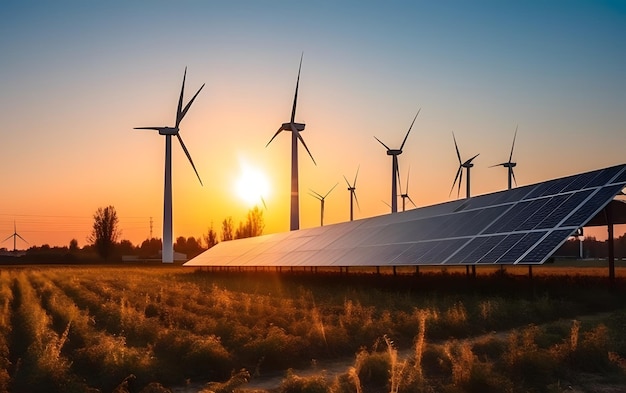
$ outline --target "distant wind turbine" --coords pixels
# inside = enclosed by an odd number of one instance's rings
[[[356,194],[356,183],[360,166],[359,166],[356,173],[353,184],[351,185],[347,179],[344,174],[344,178],[348,186],[348,190],[350,191],[350,221],[353,221],[353,205],[355,201],[356,203],[358,208],[360,209],[358,201]]]
[[[29,244],[22,236],[17,233],[16,228],[16,224],[14,220],[14,233],[3,240],[3,242],[10,239],[12,236],[14,245],[13,251],[15,252],[17,251],[16,246],[16,240],[18,237],[23,241],[28,244]]]
[[[160,135],[164,135],[166,139],[165,152],[164,208],[163,221],[162,263],[173,263],[173,257],[172,208],[172,182],[171,169],[172,165],[171,158],[171,138],[174,134],[178,139],[180,144],[185,153],[201,184],[202,182],[190,155],[179,133],[179,127],[181,122],[192,104],[204,86],[204,83],[184,108],[182,107],[187,67],[185,70],[176,115],[175,127],[135,127],[135,129],[152,130],[158,131]]]
[[[392,156],[392,172],[391,195],[391,212],[393,213],[397,212],[397,196],[398,196],[396,184],[396,177],[398,173],[398,157],[402,152],[402,150],[410,132],[415,121],[421,110],[420,108],[414,118],[399,149],[391,149],[379,139],[375,136],[374,138],[387,149],[387,155]]]
[[[512,158],[518,127],[517,129],[517,125],[515,131],[511,150],[509,160],[506,162],[498,164],[492,166],[490,167],[502,166],[508,169],[508,190],[512,189],[512,184],[514,181],[517,186],[513,168],[516,166],[516,162],[512,162]]]
[[[407,175],[407,179],[405,192],[400,194],[400,195],[402,199],[402,210],[404,213],[406,206],[406,200],[408,199],[414,207],[418,207],[416,205],[409,195],[408,192],[409,185],[410,167],[409,168]],[[402,190],[401,184],[399,184],[399,188]],[[400,182],[400,180],[398,177],[398,181]]]
[[[323,226],[324,216],[325,199],[334,189],[338,184],[337,182],[325,195],[322,195],[312,190],[309,191],[311,191],[310,195],[319,200],[320,200],[321,206],[321,226]]]
[[[282,124],[278,130],[266,145],[266,147],[283,131],[292,131],[292,143],[291,149],[292,153],[291,162],[291,202],[290,225],[290,230],[299,230],[299,202],[298,169],[298,140],[300,141],[315,164],[316,163],[304,140],[300,134],[305,128],[305,124],[301,123],[296,123],[295,119],[299,82],[302,60],[303,54],[301,57],[296,86],[292,110],[290,122]]]
[[[463,177],[463,169],[466,169],[467,174],[466,179],[466,198],[470,198],[470,170],[473,166],[472,161],[480,154],[477,154],[464,162],[462,162],[457,143],[455,138],[454,133],[452,133],[459,165],[450,193],[451,194],[458,179],[458,191],[457,198],[460,194],[460,190]]]

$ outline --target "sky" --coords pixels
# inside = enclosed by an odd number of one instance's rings
[[[161,237],[165,138],[154,131],[134,130],[138,126],[173,126],[185,66],[187,70],[185,102],[205,83],[182,123],[180,132],[203,182],[202,187],[178,142],[173,140],[173,195],[174,237],[204,236],[211,225],[218,233],[225,217],[240,223],[254,203],[262,207],[266,234],[289,230],[290,133],[284,132],[265,147],[280,125],[289,121],[299,63],[303,54],[296,120],[307,125],[301,134],[315,159],[316,166],[300,145],[300,228],[320,225],[320,202],[309,194],[312,190],[322,195],[339,183],[326,199],[324,224],[348,221],[350,196],[343,175],[352,182],[358,168],[356,189],[359,205],[354,218],[372,217],[390,212],[391,160],[374,136],[392,148],[399,147],[417,111],[422,108],[398,160],[403,190],[410,169],[408,193],[419,207],[456,199],[456,191],[449,195],[458,165],[452,136],[454,132],[463,161],[476,154],[471,182],[473,196],[506,189],[506,168],[489,166],[507,161],[516,127],[518,131],[513,158],[518,186],[626,163],[626,2],[570,0],[509,2],[499,1],[254,1],[2,1],[0,5],[0,168],[0,240],[13,234],[13,226],[28,243],[17,241],[18,249],[36,245],[65,246],[73,239],[85,246],[97,208],[112,205],[117,211],[122,237],[137,245],[151,236]],[[236,189],[247,167],[266,179],[265,207],[240,197]],[[0,245],[12,249],[11,239]]]

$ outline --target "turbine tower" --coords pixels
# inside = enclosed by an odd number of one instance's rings
[[[344,174],[344,178],[348,186],[348,191],[350,191],[350,221],[353,221],[353,205],[356,200],[357,207],[360,209],[356,195],[356,183],[358,175],[359,169],[361,167],[358,167],[357,170],[354,180],[353,184],[351,185],[347,179]]]
[[[491,166],[491,167],[502,166],[508,169],[508,190],[512,189],[512,184],[514,181],[517,186],[513,168],[516,166],[516,162],[512,162],[512,157],[518,128],[516,127],[509,159],[507,162],[502,163]]]
[[[400,196],[402,199],[402,210],[404,213],[406,206],[406,200],[408,199],[414,207],[418,207],[416,205],[409,195],[408,192],[409,185],[410,167],[409,168],[407,175],[406,189],[405,192],[400,194]],[[401,184],[399,184],[399,188],[402,190]],[[398,182],[400,182],[400,180],[398,177]]]
[[[393,213],[397,212],[397,196],[396,177],[398,173],[398,157],[402,152],[402,150],[410,132],[415,121],[421,110],[421,107],[417,112],[417,113],[407,132],[403,141],[399,149],[391,149],[386,145],[382,141],[376,137],[373,137],[387,149],[387,155],[392,156],[392,171],[391,194],[391,212]]]
[[[28,244],[29,244],[22,236],[17,233],[16,228],[16,224],[14,220],[14,233],[3,240],[3,242],[10,239],[12,236],[13,238],[13,243],[14,245],[13,252],[15,252],[17,251],[16,246],[16,240],[18,237],[23,241]]]
[[[283,131],[291,131],[292,135],[291,152],[292,150],[291,161],[291,195],[290,230],[299,230],[299,202],[298,169],[298,139],[302,144],[316,166],[316,163],[304,140],[300,134],[305,128],[305,124],[301,123],[296,123],[295,120],[299,82],[302,60],[303,54],[301,57],[296,86],[290,122],[282,124],[274,135],[267,144],[266,147]]]
[[[470,170],[473,166],[472,161],[480,154],[477,154],[464,162],[462,162],[457,143],[455,138],[454,133],[452,133],[459,165],[450,193],[451,194],[458,179],[458,191],[457,198],[460,194],[460,190],[463,177],[463,169],[466,169],[466,198],[470,198]]]
[[[323,226],[324,213],[325,199],[334,189],[338,184],[337,182],[324,196],[312,190],[309,191],[311,191],[310,195],[314,197],[319,200],[320,200],[321,204],[321,226]]]
[[[162,263],[173,263],[173,244],[172,221],[172,182],[171,169],[172,165],[171,158],[171,141],[173,134],[177,137],[179,142],[196,174],[202,186],[202,182],[190,155],[179,133],[179,127],[181,122],[192,104],[204,86],[204,83],[184,108],[182,108],[187,67],[185,69],[181,91],[177,108],[175,126],[171,127],[166,126],[160,127],[135,127],[135,129],[150,130],[157,130],[159,134],[165,136],[165,164],[164,197],[163,230],[162,253]]]

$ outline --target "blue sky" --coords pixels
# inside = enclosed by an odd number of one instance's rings
[[[149,218],[153,216],[155,236],[160,234],[163,178],[163,137],[131,129],[136,126],[172,124],[184,69],[187,65],[187,98],[203,83],[207,83],[182,124],[181,134],[206,185],[201,188],[180,147],[174,144],[174,235],[201,236],[212,222],[216,228],[227,215],[241,221],[249,207],[234,195],[232,185],[244,161],[266,173],[272,186],[265,213],[267,232],[288,230],[289,137],[282,135],[266,149],[265,144],[289,116],[300,54],[304,51],[297,120],[308,124],[303,136],[318,163],[316,167],[300,149],[301,228],[319,225],[319,202],[306,194],[310,188],[322,194],[338,182],[342,184],[327,198],[325,223],[347,220],[349,197],[342,176],[352,177],[357,167],[361,167],[357,189],[361,210],[354,215],[361,218],[388,212],[391,161],[373,135],[390,145],[400,144],[417,109],[422,108],[399,162],[402,180],[411,167],[410,194],[419,206],[447,201],[457,165],[451,133],[455,132],[463,158],[479,153],[471,176],[474,195],[506,188],[506,170],[488,166],[507,160],[515,126],[519,127],[515,153],[517,181],[522,185],[625,162],[626,135],[626,3],[622,1],[476,1],[412,2],[163,1],[105,2],[85,1],[27,2],[3,1],[0,7],[0,120],[3,125],[1,155],[0,237],[11,234],[14,220],[30,243],[67,245],[72,237],[84,244],[93,213],[98,207],[113,204],[120,215],[123,236],[137,244],[148,236]]]

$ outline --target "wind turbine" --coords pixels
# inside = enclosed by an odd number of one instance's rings
[[[16,224],[14,220],[14,233],[3,240],[3,242],[10,239],[12,236],[14,245],[13,252],[15,252],[17,251],[16,246],[16,240],[18,237],[23,241],[28,244],[29,244],[22,236],[17,233],[16,228]]]
[[[417,112],[412,123],[411,124],[399,149],[391,149],[385,144],[381,140],[374,136],[375,139],[387,149],[387,155],[392,156],[392,172],[391,195],[391,212],[393,213],[397,212],[397,196],[396,177],[398,173],[398,157],[402,152],[402,150],[410,132],[415,121],[421,110],[421,107]]]
[[[303,54],[301,57],[296,86],[292,110],[290,122],[282,124],[274,135],[267,144],[266,147],[273,141],[275,137],[283,131],[291,131],[292,135],[291,152],[292,150],[291,161],[291,197],[290,230],[299,230],[299,203],[298,170],[298,139],[302,144],[316,166],[316,163],[304,140],[300,134],[305,128],[305,124],[301,123],[296,123],[295,119],[299,82],[302,60]]]
[[[324,213],[325,199],[334,189],[338,184],[337,182],[324,196],[312,190],[309,191],[311,191],[310,195],[319,200],[320,200],[321,204],[321,226],[323,226]]]
[[[406,198],[410,201],[413,206],[417,207],[413,200],[411,198],[408,193],[409,182],[410,170],[410,166],[407,175],[406,189],[405,192],[400,194],[400,195],[402,199],[402,209],[403,213],[405,211],[406,203]],[[400,189],[402,189],[401,184],[399,184]],[[400,182],[400,180],[398,177],[398,181]]]
[[[359,166],[356,173],[353,184],[351,185],[347,179],[344,174],[344,178],[348,186],[348,190],[350,191],[350,221],[353,221],[353,205],[356,200],[357,207],[360,209],[356,195],[356,183],[360,166]]]
[[[451,194],[458,179],[459,183],[458,184],[458,191],[457,198],[460,194],[460,190],[463,177],[463,169],[465,168],[467,173],[466,180],[466,198],[470,198],[470,169],[474,166],[472,162],[479,154],[477,154],[464,162],[462,162],[457,143],[453,132],[452,133],[457,155],[459,163],[459,165],[450,193]]]
[[[164,127],[135,127],[135,129],[154,130],[165,136],[165,165],[164,198],[163,229],[162,256],[162,263],[173,263],[173,245],[172,222],[172,182],[171,169],[172,165],[171,158],[171,141],[173,134],[177,137],[181,146],[185,153],[199,180],[202,186],[202,182],[190,155],[179,133],[179,127],[181,122],[192,104],[204,86],[204,83],[184,108],[182,107],[187,67],[185,70],[176,115],[175,127],[162,126]]]
[[[509,159],[507,162],[502,163],[491,166],[491,167],[502,166],[508,169],[508,190],[512,189],[512,184],[514,181],[517,186],[513,168],[516,166],[516,162],[512,162],[512,157],[518,128],[516,127]]]

